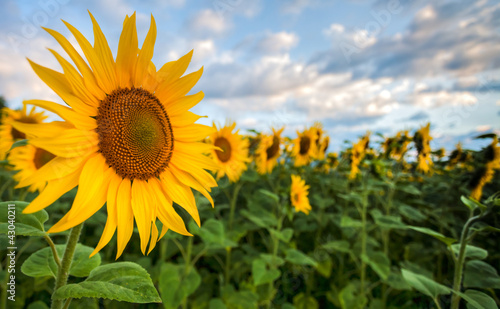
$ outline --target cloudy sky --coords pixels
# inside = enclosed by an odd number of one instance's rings
[[[204,65],[204,75],[193,91],[204,90],[206,97],[194,110],[209,117],[203,121],[224,123],[227,118],[237,121],[239,128],[269,131],[270,126],[286,126],[286,134],[290,136],[316,121],[321,121],[331,137],[333,150],[339,149],[344,140],[352,140],[368,130],[389,135],[403,129],[413,130],[430,121],[435,147],[444,146],[451,149],[457,141],[462,141],[466,147],[476,148],[485,144],[471,139],[480,134],[490,132],[500,133],[500,5],[499,0],[483,1],[355,0],[351,1],[301,0],[157,0],[153,1],[135,0],[40,0],[36,1],[2,0],[0,4],[0,92],[12,107],[21,107],[22,100],[38,98],[61,102],[33,73],[25,58],[58,70],[59,66],[46,47],[64,53],[54,40],[40,26],[55,29],[76,42],[60,19],[70,22],[92,41],[92,28],[87,9],[94,14],[115,52],[125,14],[137,12],[139,40],[144,40],[153,12],[158,28],[154,60],[157,67],[194,49],[194,58],[188,70],[193,71]]]

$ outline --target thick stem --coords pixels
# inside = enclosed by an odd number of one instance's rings
[[[470,217],[464,226],[461,234],[460,243],[460,247],[458,257],[455,266],[454,278],[453,289],[454,290],[459,292],[461,287],[463,270],[465,258],[465,254],[467,243],[467,238],[469,230],[472,224],[478,220],[482,215],[478,215],[473,217]],[[457,294],[453,294],[452,298],[451,309],[458,309],[461,297]]]
[[[78,242],[83,225],[83,223],[74,227],[71,231],[68,239],[63,257],[61,263],[61,265],[58,270],[56,281],[53,293],[54,293],[62,286],[66,285],[69,274],[69,270],[72,262],[74,253]],[[52,302],[51,309],[62,309],[64,302],[64,300],[53,300]]]

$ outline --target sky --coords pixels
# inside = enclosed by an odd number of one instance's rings
[[[65,54],[55,40],[40,27],[55,29],[76,45],[75,39],[60,19],[70,22],[93,43],[92,25],[87,9],[93,14],[99,23],[115,56],[124,17],[136,12],[140,45],[144,39],[153,13],[158,29],[153,63],[158,67],[193,50],[194,54],[188,73],[204,67],[204,74],[191,93],[203,91],[206,97],[192,111],[208,116],[200,121],[206,124],[235,121],[243,133],[247,128],[270,133],[270,127],[286,127],[285,134],[293,138],[297,132],[319,120],[330,136],[332,152],[342,148],[345,140],[353,141],[368,131],[389,136],[401,130],[413,131],[431,121],[432,147],[444,147],[450,152],[459,140],[467,148],[478,149],[488,142],[475,140],[475,136],[486,133],[500,133],[500,4],[498,0],[482,1],[453,0],[447,1],[396,0],[277,0],[273,1],[255,0],[82,0],[0,0],[0,95],[4,96],[11,107],[20,108],[23,100],[42,99],[63,103],[32,71],[26,59],[62,71],[47,47]]]

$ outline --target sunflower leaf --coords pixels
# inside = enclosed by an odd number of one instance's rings
[[[21,140],[15,141],[7,152],[9,152],[15,148],[24,146],[28,145],[28,141],[27,139],[23,139]]]
[[[46,236],[43,223],[47,221],[49,217],[46,211],[42,210],[31,214],[25,214],[22,212],[30,203],[19,201],[0,202],[0,234],[7,234],[13,229],[11,223],[14,223],[16,236]]]
[[[51,248],[47,247],[33,253],[22,265],[21,270],[25,275],[33,277],[40,277],[51,276],[55,278],[57,274],[57,265],[54,259]],[[101,262],[101,258],[99,254],[97,254],[91,258],[88,256],[93,252],[93,248],[79,244],[77,244],[69,273],[73,276],[78,277],[86,277],[90,274],[92,270],[99,266]],[[56,250],[60,259],[63,256],[66,245],[56,245]]]
[[[435,299],[440,295],[446,295],[451,293],[451,289],[445,286],[440,284],[429,278],[419,274],[417,274],[405,269],[401,269],[402,275],[406,282],[413,288],[422,293]]]
[[[51,298],[56,299],[79,298],[85,297],[96,298],[101,298],[136,303],[150,303],[154,302],[159,303],[161,300],[155,287],[147,271],[137,264],[130,262],[118,262],[110,264],[102,265],[92,270],[89,276],[85,281],[75,284],[69,284],[62,287],[57,290]]]
[[[178,308],[187,297],[196,291],[201,282],[201,278],[196,269],[191,266],[186,273],[186,267],[183,265],[177,265],[170,263],[162,264],[159,282],[159,289],[164,307],[168,309]]]

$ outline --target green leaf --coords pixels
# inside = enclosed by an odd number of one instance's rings
[[[285,262],[281,257],[275,256],[274,257],[270,254],[266,254],[262,253],[261,255],[260,253],[260,258],[266,262],[266,264],[275,267],[279,267],[285,263]]]
[[[7,234],[9,230],[9,217],[14,218],[15,234],[17,236],[44,236],[46,235],[43,224],[48,220],[48,216],[47,211],[43,210],[30,214],[23,214],[22,212],[30,203],[19,201],[0,202],[0,234]],[[15,205],[15,207],[9,207],[9,205]]]
[[[20,147],[22,147],[28,145],[28,141],[27,139],[23,139],[21,140],[15,141],[7,152],[9,152],[15,148]]]
[[[465,268],[464,275],[464,279],[463,286],[469,288],[482,288],[487,289],[489,288],[500,289],[500,278],[498,274],[496,269],[487,263],[483,261],[479,260],[471,260],[466,263]]]
[[[49,307],[42,301],[36,301],[32,303],[26,308],[29,309],[49,309]]]
[[[250,291],[236,291],[231,285],[227,285],[221,289],[222,297],[226,306],[230,309],[251,309],[258,308],[258,296],[254,292]]]
[[[443,235],[442,234],[427,228],[421,227],[412,226],[408,226],[408,228],[412,229],[419,232],[432,236],[441,241],[447,245],[450,245],[456,242],[456,239],[450,238]]]
[[[227,308],[223,301],[219,298],[214,298],[209,301],[209,308],[207,309],[227,309]]]
[[[259,192],[264,195],[270,198],[276,202],[279,202],[279,196],[269,191],[264,189],[260,189]]]
[[[51,276],[55,278],[57,275],[57,265],[54,259],[52,251],[50,247],[46,247],[35,252],[21,265],[21,270],[25,275],[33,277],[40,277]],[[101,257],[99,253],[90,258],[88,257],[93,251],[95,249],[81,244],[77,244],[70,269],[69,274],[76,277],[87,277],[91,272],[94,269],[101,264]],[[66,245],[56,245],[56,251],[61,259],[63,255],[66,247]]]
[[[366,306],[368,301],[367,298],[361,295],[356,295],[358,294],[358,290],[354,284],[350,283],[342,289],[338,295],[338,297],[342,309],[364,309]]]
[[[420,195],[421,193],[421,191],[414,186],[409,184],[407,185],[400,185],[396,186],[397,189],[406,193],[414,195]]]
[[[53,296],[53,299],[82,298],[82,297],[101,298],[136,303],[143,303],[162,302],[147,271],[137,264],[130,262],[115,262],[113,263],[100,266],[92,270],[89,276],[85,281],[75,284],[68,284],[58,289]]]
[[[291,239],[293,235],[293,229],[289,228],[286,228],[280,231],[278,231],[274,229],[270,228],[269,231],[273,236],[286,243],[288,243]]]
[[[340,226],[343,227],[347,227],[360,228],[363,226],[362,221],[354,219],[353,219],[350,217],[346,216],[342,216]]]
[[[410,220],[414,221],[419,222],[423,221],[427,219],[427,216],[421,212],[421,211],[416,208],[409,205],[404,204],[400,204],[398,208],[399,212],[405,217]]]
[[[289,249],[286,251],[286,255],[285,260],[293,264],[300,265],[308,265],[316,267],[317,266],[317,262],[310,257],[299,251],[294,249]]]
[[[274,215],[271,213],[264,211],[256,211],[256,213],[250,212],[247,210],[243,209],[240,213],[259,227],[266,228],[278,225],[277,224],[277,221]]]
[[[319,308],[318,302],[314,298],[303,293],[301,293],[293,297],[293,305],[294,305],[296,309],[315,309]]]
[[[204,223],[200,229],[196,231],[196,234],[200,236],[205,244],[209,247],[234,247],[238,245],[236,243],[226,238],[223,224],[220,220],[210,219]]]
[[[485,259],[488,255],[488,251],[484,249],[471,245],[466,245],[465,253],[465,257],[471,259],[481,259],[481,260]],[[460,248],[460,243],[456,244],[451,245],[451,248],[454,254],[458,257],[459,252]]]
[[[438,283],[433,280],[422,275],[416,274],[406,269],[402,269],[402,275],[406,282],[413,288],[422,293],[435,299],[440,295],[446,295],[450,293],[451,289],[445,286]]]
[[[267,283],[273,282],[280,277],[281,273],[278,269],[271,268],[271,269],[267,267],[267,265],[265,261],[261,259],[255,259],[252,263],[252,273],[254,285],[256,286]]]
[[[323,277],[328,278],[330,277],[332,269],[333,263],[331,259],[330,258],[326,258],[318,263],[316,269]]]
[[[400,216],[383,215],[379,210],[375,209],[371,213],[373,217],[376,224],[383,229],[406,229],[407,225],[403,223],[402,222]]]
[[[335,241],[331,241],[327,243],[322,245],[323,248],[328,251],[337,251],[345,253],[348,253],[350,250],[350,246],[348,241],[344,240],[337,240]]]
[[[461,197],[461,201],[472,211],[473,211],[477,208],[480,208],[482,212],[483,211],[487,209],[487,207],[479,202],[469,198],[462,195]]]
[[[482,292],[475,290],[466,290],[465,293],[460,293],[460,296],[466,300],[467,304],[466,305],[467,309],[498,309],[498,305],[497,307],[495,300],[488,295]]]
[[[384,282],[394,289],[399,290],[408,290],[412,289],[410,287],[402,276],[401,273],[397,272],[391,272],[387,278]]]
[[[379,276],[381,278],[385,280],[387,279],[390,273],[390,260],[381,252],[369,252],[369,254],[367,255],[361,255],[361,259],[373,269]]]
[[[191,267],[186,275],[186,269],[184,265],[178,265],[170,263],[164,263],[161,268],[159,283],[159,289],[165,308],[178,308],[183,301],[185,299],[196,291],[201,282],[201,278],[195,268]]]

